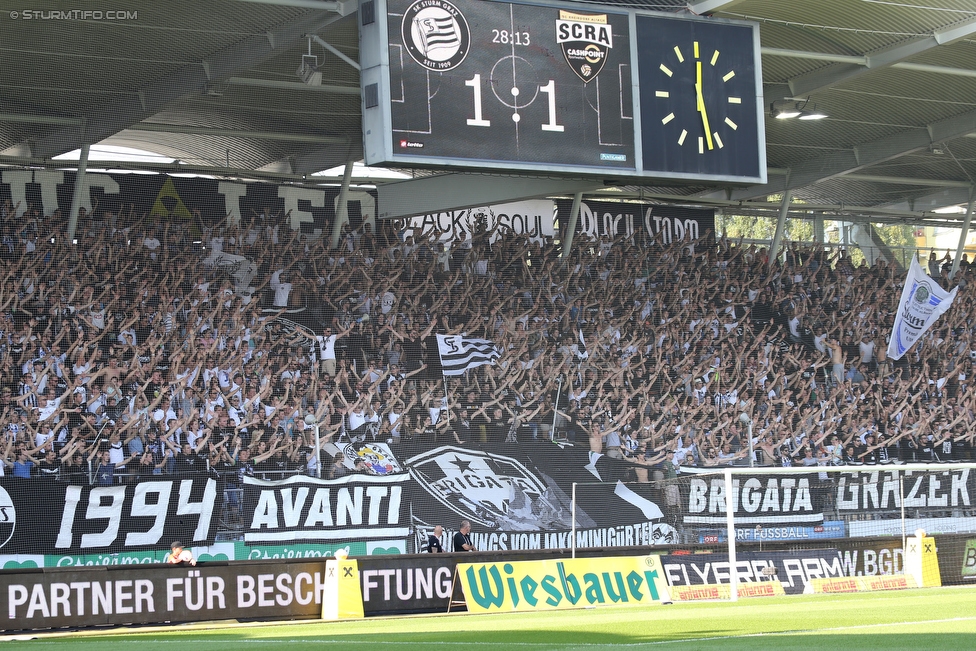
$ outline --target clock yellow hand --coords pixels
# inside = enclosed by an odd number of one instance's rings
[[[699,60],[697,63],[696,89],[697,99],[697,106],[698,110],[701,114],[707,147],[711,151],[714,147],[703,96],[702,85],[702,65]]]

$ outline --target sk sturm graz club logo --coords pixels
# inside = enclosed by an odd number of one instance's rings
[[[401,32],[403,44],[413,59],[423,67],[436,72],[451,70],[462,63],[469,51],[471,39],[468,25],[463,15],[453,4],[445,0],[417,0],[404,13],[401,25]]]
[[[517,460],[506,456],[448,446],[444,446],[412,458],[406,462],[411,476],[440,502],[463,518],[487,528],[511,531],[529,531],[544,530],[569,516],[558,499],[552,500],[546,485]]]
[[[931,292],[929,288],[926,283],[922,282],[917,288],[914,296],[914,300],[920,304],[924,304],[928,302]]]
[[[588,82],[596,77],[603,68],[612,46],[612,32],[606,15],[581,14],[560,9],[559,18],[556,22],[556,38],[569,65],[584,82]]]
[[[0,486],[0,547],[3,547],[12,537],[14,532],[16,521],[16,515],[13,502],[9,494]]]

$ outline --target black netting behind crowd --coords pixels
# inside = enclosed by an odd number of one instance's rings
[[[971,460],[973,359],[970,272],[964,265],[956,304],[906,357],[893,362],[884,355],[903,276],[885,263],[855,267],[844,253],[790,243],[772,265],[764,248],[715,238],[711,231],[674,238],[655,231],[641,215],[616,237],[576,233],[572,251],[563,256],[564,233],[522,235],[473,211],[457,241],[403,221],[374,223],[361,201],[352,210],[335,249],[329,247],[337,188],[324,191],[323,209],[287,189],[250,183],[236,210],[225,211],[217,181],[113,176],[115,187],[93,188],[72,242],[67,235],[72,183],[55,186],[60,211],[51,210],[42,178],[2,208],[0,323],[0,419],[7,508],[17,514],[5,553],[37,553],[29,529],[44,530],[43,554],[165,549],[176,535],[199,547],[223,542],[245,552],[349,548],[355,553],[422,550],[435,525],[445,526],[444,543],[465,519],[483,548],[567,546],[572,483],[597,483],[580,494],[580,521],[589,545],[708,541],[712,533],[684,518],[694,496],[669,481],[686,469],[746,463],[750,427],[759,465],[866,464],[872,468],[899,461],[949,462]],[[438,354],[438,334],[491,341],[501,355],[497,361],[445,379]],[[825,513],[830,492],[817,484],[813,504]],[[934,259],[929,268],[948,287],[946,270]],[[765,515],[788,514],[781,505]]]

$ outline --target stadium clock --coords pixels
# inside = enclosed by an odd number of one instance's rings
[[[657,172],[675,176],[711,176],[755,180],[764,176],[765,158],[762,142],[761,83],[757,81],[756,44],[757,34],[751,26],[724,22],[665,18],[637,15],[639,51],[642,144],[644,173]]]

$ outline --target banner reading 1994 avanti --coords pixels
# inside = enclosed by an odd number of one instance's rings
[[[461,582],[469,612],[491,612],[564,609],[606,605],[636,605],[669,599],[668,587],[659,555],[633,557],[600,558],[482,563],[459,563],[456,570]]]
[[[918,262],[917,258],[913,256],[911,264],[900,300],[887,350],[888,358],[895,360],[900,359],[942,314],[948,310],[956,296],[958,287],[948,292],[924,272]]]

